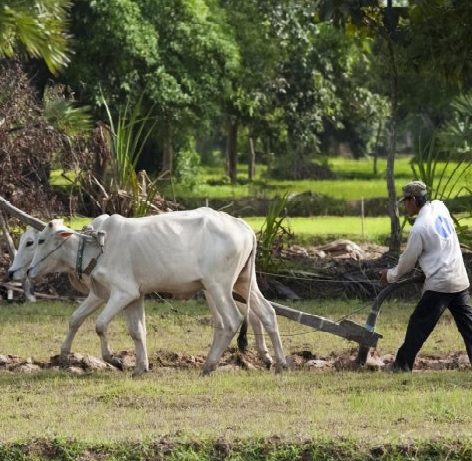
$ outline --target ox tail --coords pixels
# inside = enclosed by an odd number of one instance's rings
[[[240,327],[239,334],[237,338],[238,350],[243,353],[247,352],[248,342],[247,338],[248,322],[248,311],[247,309]],[[245,299],[239,294],[233,291],[232,295],[234,300],[242,304],[247,304],[247,300]]]
[[[251,252],[246,263],[246,270],[249,276],[249,281],[247,289],[247,299],[243,301],[247,306],[246,313],[242,322],[237,340],[238,348],[243,353],[247,351],[248,343],[247,337],[248,323],[248,318],[250,306],[250,295],[252,290],[252,286],[255,281],[256,275],[255,267],[257,254],[257,238],[254,232],[248,227],[252,235],[253,243]],[[242,301],[238,295],[234,296],[236,300]]]
[[[243,353],[247,352],[248,344],[247,336],[248,324],[248,314],[246,313],[243,320],[242,325],[241,323],[239,334],[237,339],[237,343],[239,351]]]

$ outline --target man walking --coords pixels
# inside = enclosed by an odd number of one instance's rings
[[[433,330],[447,307],[450,311],[463,338],[470,363],[472,364],[472,311],[469,294],[469,281],[458,239],[449,211],[442,201],[437,200],[429,201],[426,185],[420,181],[413,181],[403,187],[403,197],[399,200],[404,203],[408,216],[418,215],[410,232],[406,248],[400,257],[395,268],[382,270],[380,274],[381,283],[394,283],[403,275],[412,270],[418,262],[425,275],[425,280],[422,295],[409,320],[403,344],[398,351],[391,371],[412,371],[415,359],[422,346]]]

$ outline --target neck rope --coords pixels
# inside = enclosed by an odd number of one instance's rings
[[[103,254],[104,238],[105,233],[102,231],[94,231],[90,232],[77,234],[79,235],[79,245],[77,254],[76,259],[76,271],[78,275],[80,281],[82,281],[82,274],[88,275],[92,272],[102,254]],[[83,264],[83,260],[85,247],[87,242],[93,242],[97,243],[99,247],[99,251],[98,255],[94,258],[92,258],[85,269],[82,268]]]

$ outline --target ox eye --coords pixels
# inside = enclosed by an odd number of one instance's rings
[[[38,245],[42,245],[43,244],[45,240],[43,239],[39,239],[38,241]]]

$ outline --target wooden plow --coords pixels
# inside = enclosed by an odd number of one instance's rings
[[[380,291],[372,305],[366,321],[365,325],[360,325],[350,320],[344,319],[339,322],[332,321],[324,317],[295,310],[281,304],[271,302],[276,314],[323,332],[325,332],[336,335],[359,344],[359,349],[356,360],[356,364],[360,367],[366,364],[369,351],[371,347],[376,347],[379,339],[383,336],[379,333],[375,332],[376,321],[382,304],[393,292],[405,286],[415,283],[421,283],[425,280],[423,275],[417,275],[396,283],[387,286]]]

